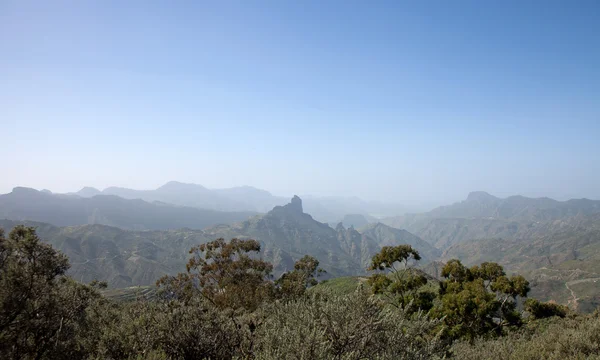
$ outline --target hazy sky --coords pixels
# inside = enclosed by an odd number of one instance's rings
[[[0,0],[0,150],[3,172],[0,178],[1,194],[18,185],[63,192],[74,191],[83,186],[154,188],[170,180],[199,183],[209,187],[252,185],[279,194],[349,195],[414,204],[460,200],[473,190],[484,190],[499,196],[518,194],[533,196],[600,198],[600,1],[588,1],[286,1],[12,1]]]

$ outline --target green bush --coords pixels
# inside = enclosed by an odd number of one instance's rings
[[[162,302],[139,302],[124,304],[114,307],[112,312],[105,315],[108,321],[102,329],[96,353],[97,358],[108,359],[146,358],[150,354],[156,355],[163,354],[170,359],[226,359],[243,354],[244,339],[241,325],[236,322],[235,316],[219,310],[200,297],[185,303],[177,300]]]
[[[524,308],[530,315],[534,319],[539,319],[551,317],[556,316],[563,318],[567,315],[569,309],[565,306],[554,303],[542,302],[535,299],[527,299],[524,304]]]
[[[430,320],[420,312],[410,319],[405,311],[383,305],[379,300],[359,290],[352,294],[341,296],[321,291],[312,292],[310,296],[288,303],[278,303],[267,305],[263,310],[266,315],[257,333],[255,354],[257,359],[427,359],[443,354],[442,344],[433,331],[439,325],[439,320]]]

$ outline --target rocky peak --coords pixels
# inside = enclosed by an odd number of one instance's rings
[[[288,207],[293,210],[298,212],[303,213],[302,200],[296,195],[293,197],[290,204],[286,205]]]
[[[281,206],[277,206],[273,208],[270,212],[265,215],[268,217],[285,218],[290,219],[301,220],[301,219],[314,221],[310,215],[303,212],[302,201],[298,196],[294,196],[289,204]]]

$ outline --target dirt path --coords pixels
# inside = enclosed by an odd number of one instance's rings
[[[568,300],[567,306],[571,304],[573,305],[573,309],[575,309],[576,310],[578,306],[578,300],[579,300],[576,296],[575,292],[569,287],[568,282],[565,282],[565,285],[566,289],[570,291],[571,295],[573,298],[572,300]]]

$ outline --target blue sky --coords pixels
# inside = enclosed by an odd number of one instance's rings
[[[347,195],[410,204],[439,204],[462,199],[472,190],[484,190],[499,196],[518,194],[533,196],[600,198],[600,1],[410,1],[211,1],[0,1],[0,119],[3,136],[0,145],[5,173],[0,178],[0,192],[4,193],[19,185],[62,192],[74,191],[83,186],[154,188],[170,180],[199,183],[209,187],[252,185],[279,194]]]

